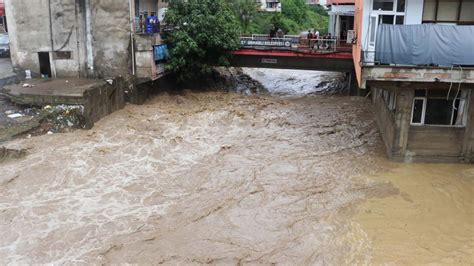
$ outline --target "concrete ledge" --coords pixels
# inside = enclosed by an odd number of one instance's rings
[[[470,164],[474,163],[474,158],[468,158],[457,156],[412,156],[414,157],[408,156],[402,156],[394,155],[396,156],[391,156],[390,159],[396,162],[407,163],[437,163],[435,164],[442,163],[451,163],[456,164],[463,163]]]
[[[127,86],[122,77],[112,80],[112,84],[102,80],[80,79],[75,79],[31,80],[18,84],[6,86],[0,90],[0,94],[11,99],[15,103],[35,106],[58,105],[62,104],[71,105],[84,105],[84,116],[86,120],[86,128],[92,128],[94,123],[113,112],[123,108],[125,105],[124,94],[124,90]]]
[[[424,67],[400,66],[364,66],[362,72],[362,81],[395,81],[418,82],[423,82],[466,83],[474,83],[474,68],[464,68],[456,67],[452,69],[451,68],[431,67],[428,66]]]

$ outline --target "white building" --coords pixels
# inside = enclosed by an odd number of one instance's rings
[[[266,12],[281,12],[281,4],[280,0],[256,0],[258,5],[259,5],[259,11]]]
[[[355,5],[354,0],[329,0],[327,2],[329,18],[329,24],[328,31],[330,34],[343,42],[347,42],[351,43],[352,37],[350,33],[354,28],[354,23]]]

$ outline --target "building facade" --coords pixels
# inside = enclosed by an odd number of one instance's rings
[[[354,24],[355,4],[355,0],[328,0],[327,3],[329,18],[329,25],[328,32],[342,42],[348,43],[352,43],[353,37]]]
[[[355,0],[355,28],[357,40],[353,47],[354,63],[360,88],[370,89],[375,107],[377,119],[387,150],[388,156],[399,161],[430,162],[474,162],[474,25],[474,1],[466,0]]]
[[[159,10],[167,5],[166,1],[158,0],[53,0],[46,1],[37,0],[5,0],[6,13],[10,32],[12,62],[14,69],[17,73],[24,73],[27,69],[36,77],[44,76],[56,78],[105,78],[118,76],[148,79],[156,76],[156,65],[153,59],[154,46],[161,44],[159,30],[147,31],[145,27],[147,17],[158,16]],[[145,15],[145,9],[147,14],[140,19],[140,15]]]
[[[281,12],[282,7],[281,4],[280,0],[256,0],[258,7],[259,11],[264,12]]]

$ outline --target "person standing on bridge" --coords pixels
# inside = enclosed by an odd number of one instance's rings
[[[283,30],[280,28],[278,28],[277,33],[277,37],[279,38],[283,38],[284,36]]]
[[[308,43],[308,47],[311,47],[312,41],[312,40],[314,37],[312,32],[310,31],[312,30],[309,30],[307,36]]]
[[[275,38],[276,34],[276,27],[273,25],[270,30],[270,38]]]

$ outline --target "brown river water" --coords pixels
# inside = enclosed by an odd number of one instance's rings
[[[425,263],[467,265],[474,261],[474,168],[470,165],[416,165],[391,163],[385,159],[382,142],[374,120],[370,101],[364,98],[341,96],[310,96],[285,98],[268,95],[245,96],[238,93],[215,91],[184,92],[178,94],[162,93],[140,106],[129,106],[100,121],[93,130],[41,136],[28,139],[18,139],[5,145],[12,149],[27,149],[27,157],[0,162],[0,264],[46,263],[63,264],[135,263],[142,264],[266,264],[301,265],[324,264],[421,264]]]

